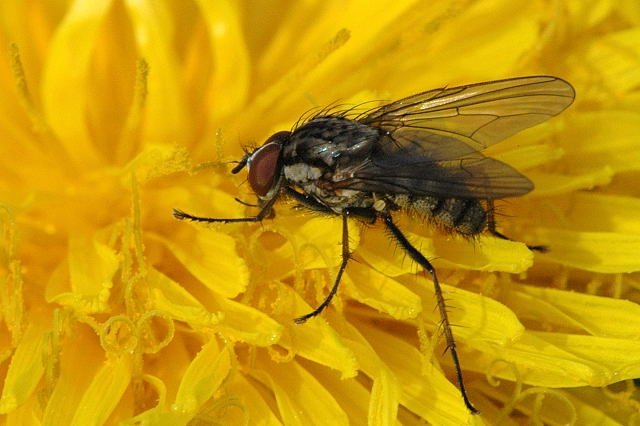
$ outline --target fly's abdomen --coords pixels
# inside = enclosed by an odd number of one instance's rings
[[[481,233],[485,228],[487,224],[487,213],[486,208],[478,199],[445,198],[430,196],[414,196],[403,194],[399,194],[394,197],[394,202],[400,207],[408,211],[427,218],[434,223],[448,231],[454,232],[466,236],[472,236]]]

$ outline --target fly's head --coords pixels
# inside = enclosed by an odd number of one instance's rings
[[[288,139],[291,132],[287,131],[281,131],[274,134],[267,139],[264,144],[252,152],[246,154],[236,167],[232,168],[232,173],[236,174],[246,166],[248,170],[248,181],[252,189],[261,201],[264,201],[272,198],[276,195],[280,188],[282,180],[282,164],[281,155],[283,146]]]

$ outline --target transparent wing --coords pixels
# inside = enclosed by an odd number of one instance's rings
[[[533,188],[532,182],[513,168],[499,161],[485,156],[456,138],[411,130],[397,132],[392,136],[384,137],[365,161],[345,164],[333,175],[344,177],[333,182],[335,189],[349,189],[382,193],[401,193],[459,198],[470,198],[493,199],[517,196],[530,192]]]
[[[481,150],[502,140],[524,129],[540,123],[558,114],[570,105],[575,97],[575,91],[569,83],[559,78],[550,76],[530,76],[448,88],[436,89],[411,96],[383,106],[360,118],[360,122],[379,128],[391,133],[404,129],[422,130],[441,135],[457,138],[477,150]]]

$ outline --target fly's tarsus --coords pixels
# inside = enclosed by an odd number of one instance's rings
[[[194,216],[191,215],[179,209],[175,208],[173,210],[173,215],[176,219],[183,220],[197,220],[201,219],[201,218]]]

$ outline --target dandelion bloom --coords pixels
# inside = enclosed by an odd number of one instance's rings
[[[0,7],[0,211],[2,238],[0,411],[11,424],[184,424],[193,422],[265,424],[428,423],[439,425],[521,423],[527,420],[557,424],[627,424],[638,419],[637,395],[631,379],[640,377],[640,308],[637,304],[640,266],[639,174],[640,162],[640,6],[633,0],[582,2],[503,0],[455,2],[345,2],[121,1],[25,2],[6,0]],[[491,148],[489,154],[515,167],[536,182],[533,194],[499,203],[499,228],[515,241],[482,236],[476,242],[442,234],[419,221],[398,218],[399,224],[438,270],[445,291],[468,391],[482,414],[473,417],[464,407],[441,336],[431,281],[387,238],[381,226],[349,225],[353,255],[335,302],[320,317],[298,326],[291,320],[310,311],[324,299],[340,261],[340,219],[307,214],[286,203],[277,204],[275,218],[259,224],[202,225],[177,222],[170,214],[173,207],[212,217],[243,217],[256,212],[233,198],[253,202],[244,174],[229,176],[227,162],[242,157],[242,144],[258,144],[275,131],[291,128],[306,110],[334,102],[353,104],[380,99],[392,100],[427,89],[532,74],[553,74],[572,82],[578,95],[575,104],[560,116]],[[550,246],[548,254],[532,254],[521,241]]]

